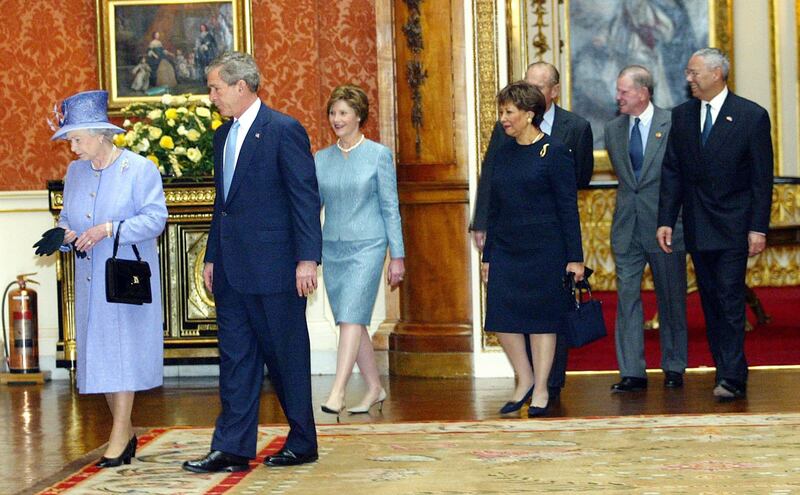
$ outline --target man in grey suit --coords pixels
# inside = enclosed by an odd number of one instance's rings
[[[529,65],[526,72],[525,81],[539,89],[545,98],[546,107],[541,124],[541,130],[564,143],[572,153],[575,169],[575,179],[578,188],[584,188],[589,185],[593,172],[593,136],[590,124],[587,120],[558,106],[555,101],[560,93],[560,75],[556,67],[549,63],[539,61]],[[481,169],[481,175],[476,196],[473,220],[470,228],[476,246],[482,251],[484,244],[488,219],[491,177],[494,164],[494,153],[504,144],[512,140],[498,122],[493,131]],[[551,400],[557,399],[565,384],[568,353],[568,345],[565,339],[558,339],[555,356],[548,382],[549,395]]]
[[[665,386],[671,388],[682,387],[687,358],[686,291],[687,287],[686,258],[680,221],[676,226],[672,240],[673,251],[667,254],[661,250],[655,238],[662,164],[671,126],[671,113],[652,104],[653,77],[643,66],[631,65],[621,70],[616,83],[616,97],[620,115],[605,125],[605,143],[619,183],[611,233],[611,247],[615,258],[618,299],[615,334],[616,352],[622,381],[611,386],[612,392],[627,392],[643,390],[647,387],[643,331],[644,319],[641,296],[641,283],[645,265],[649,264],[653,274],[660,320],[661,366],[665,375]]]

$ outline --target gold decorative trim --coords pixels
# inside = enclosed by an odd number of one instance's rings
[[[498,46],[497,41],[497,16],[496,5],[493,0],[474,0],[474,33],[476,60],[475,69],[478,117],[476,121],[476,163],[474,181],[476,185],[480,177],[482,158],[485,154],[493,128],[497,120],[497,108],[495,102],[495,96],[499,89]],[[480,311],[480,325],[482,330],[485,313],[485,284],[479,283]],[[487,334],[481,330],[483,347],[486,347],[485,339]]]
[[[782,137],[782,118],[781,114],[782,104],[781,71],[777,68],[781,67],[780,38],[780,27],[779,22],[776,17],[777,12],[780,7],[779,0],[771,0],[768,5],[768,13],[770,29],[769,39],[770,45],[770,72],[771,116],[773,122],[771,127],[774,158],[774,174],[780,176],[783,168]]]
[[[207,187],[203,187],[179,189],[171,189],[165,190],[166,201],[168,206],[213,206],[215,197],[215,189],[212,185]]]

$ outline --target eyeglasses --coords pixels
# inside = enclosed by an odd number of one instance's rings
[[[696,70],[686,69],[684,71],[685,76],[688,77],[696,78],[701,72]]]

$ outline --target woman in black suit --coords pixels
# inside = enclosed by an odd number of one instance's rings
[[[545,110],[545,98],[539,90],[524,81],[508,84],[498,95],[501,123],[507,135],[514,138],[498,149],[492,176],[487,235],[483,254],[482,277],[487,286],[487,307],[484,329],[498,333],[499,340],[517,375],[517,384],[513,399],[500,409],[502,414],[518,411],[532,396],[528,417],[546,415],[549,400],[547,382],[554,355],[557,335],[565,324],[564,316],[570,307],[570,297],[563,287],[564,276],[570,271],[578,282],[583,279],[584,270],[575,175],[571,154],[566,146],[542,132],[539,127]],[[525,338],[531,339],[533,367],[528,359],[525,348]]]

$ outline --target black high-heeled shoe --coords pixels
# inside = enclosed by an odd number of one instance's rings
[[[99,461],[95,465],[96,467],[103,468],[117,467],[123,464],[127,465],[131,463],[131,459],[135,456],[136,449],[138,441],[135,434],[128,443],[120,456],[113,458],[101,457]]]
[[[516,402],[510,401],[505,404],[500,410],[500,414],[507,414],[515,412],[521,409],[524,404],[531,398],[533,391],[534,387],[532,386],[527,392],[521,400]]]

